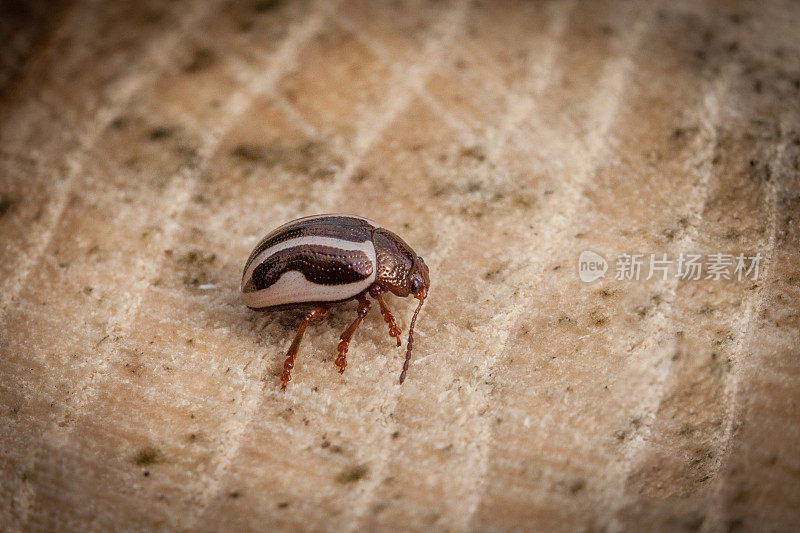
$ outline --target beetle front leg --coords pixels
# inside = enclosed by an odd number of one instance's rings
[[[322,319],[327,315],[328,309],[326,306],[318,306],[310,311],[305,317],[300,325],[295,337],[288,351],[283,367],[284,369],[281,376],[281,390],[285,391],[287,385],[291,380],[291,371],[294,366],[294,362],[297,355],[302,338],[308,324],[313,321]]]
[[[401,346],[400,336],[401,332],[397,325],[394,317],[382,297],[382,291],[379,286],[375,285],[369,289],[369,294],[379,302],[381,312],[385,321],[389,326],[389,335],[395,338],[398,346]]]
[[[363,295],[359,297],[358,311],[358,315],[348,328],[341,334],[340,338],[341,340],[338,346],[338,350],[339,354],[334,364],[339,369],[339,373],[343,373],[347,365],[346,357],[349,343],[356,329],[368,312],[371,304],[367,298]]]

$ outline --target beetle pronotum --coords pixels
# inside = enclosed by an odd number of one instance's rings
[[[377,300],[390,334],[401,345],[399,328],[383,297],[387,291],[401,297],[412,296],[419,300],[410,324],[406,354],[399,382],[403,383],[410,364],[415,321],[430,288],[429,270],[423,260],[396,234],[367,219],[353,215],[327,214],[302,218],[284,224],[264,237],[251,253],[245,265],[241,285],[242,299],[252,310],[275,310],[310,306],[288,350],[281,377],[282,391],[292,379],[291,374],[303,335],[308,323],[325,318],[331,305],[353,299],[358,299],[357,317],[341,335],[335,365],[341,374],[347,366],[346,356],[352,335],[370,309],[368,295]]]

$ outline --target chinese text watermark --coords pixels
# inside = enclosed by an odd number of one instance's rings
[[[718,280],[754,281],[758,279],[763,257],[761,253],[749,254],[731,254],[718,252],[705,254],[682,253],[672,256],[666,253],[639,253],[631,254],[625,253],[617,255],[613,268],[613,279],[620,281],[633,281],[657,279],[664,280],[675,278],[686,281],[709,280]],[[577,265],[579,278],[584,282],[589,283],[605,277],[610,268],[607,260],[600,254],[591,250],[585,250],[579,255]]]

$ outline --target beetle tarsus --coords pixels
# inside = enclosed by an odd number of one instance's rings
[[[341,341],[337,347],[339,354],[334,364],[339,370],[339,374],[343,373],[347,365],[346,357],[348,349],[349,343],[356,329],[368,312],[372,303],[363,295],[358,298],[359,303],[356,318],[344,332],[340,336]]]
[[[396,346],[399,347],[402,345],[400,338],[401,331],[398,327],[395,319],[382,297],[382,291],[378,286],[374,286],[369,292],[371,296],[377,300],[380,306],[380,309],[385,322],[389,325],[389,335],[396,339]]]
[[[287,384],[292,380],[291,375],[291,371],[294,367],[294,362],[299,350],[299,347],[304,333],[309,323],[315,320],[320,320],[326,316],[328,308],[323,306],[319,306],[311,310],[304,318],[299,327],[295,337],[288,351],[283,367],[283,371],[281,377],[281,390],[285,391]]]
[[[338,370],[340,374],[344,373],[347,363],[346,356],[348,348],[348,343],[342,339],[338,346],[338,350],[339,354],[334,363]]]

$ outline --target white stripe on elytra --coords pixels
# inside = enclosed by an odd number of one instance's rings
[[[370,240],[359,242],[352,241],[331,237],[327,237],[308,235],[284,241],[276,244],[262,251],[248,264],[242,279],[242,288],[250,278],[255,268],[267,259],[272,255],[283,250],[295,247],[307,245],[314,245],[325,246],[343,250],[358,251],[365,253],[373,265],[376,266],[376,254],[373,242]],[[373,280],[375,268],[373,268]]]
[[[307,302],[330,302],[348,299],[366,290],[374,282],[376,274],[375,269],[369,277],[363,280],[346,284],[326,285],[318,284],[308,281],[300,271],[291,270],[282,274],[278,280],[268,288],[253,292],[242,293],[243,302],[250,308],[261,308],[279,305]]]
[[[264,250],[252,259],[242,277],[242,288],[252,276],[256,267],[265,261],[271,256],[283,250],[300,246],[327,246],[341,250],[347,250],[363,252],[373,265],[372,273],[367,279],[357,282],[332,287],[349,287],[362,284],[368,281],[370,285],[375,279],[376,264],[375,247],[371,240],[360,242],[349,241],[332,237],[322,237],[315,235],[307,235],[278,243]],[[243,293],[243,296],[254,295],[249,297],[251,299],[259,293],[263,296],[270,295],[277,290],[277,286],[283,279],[287,272],[274,284],[264,289],[250,293]],[[248,298],[244,298],[249,307],[265,307],[269,305],[276,305],[287,303],[300,302],[309,300],[294,300],[258,306],[248,304]],[[304,282],[311,287],[323,288],[331,286],[312,283],[303,277]],[[320,289],[319,293],[326,293],[330,291]],[[314,298],[314,301],[323,301],[323,298]],[[300,286],[294,288],[301,290]],[[351,294],[355,296],[358,292]]]

